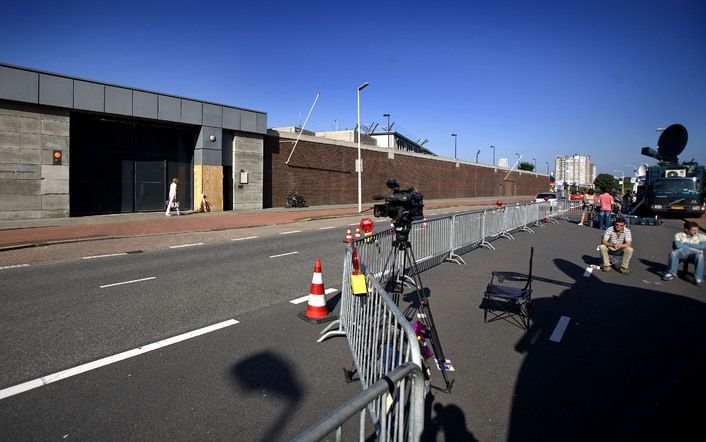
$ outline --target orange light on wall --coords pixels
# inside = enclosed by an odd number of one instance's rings
[[[61,165],[62,163],[62,158],[63,156],[62,151],[58,150],[54,150],[53,153],[52,157],[53,165]]]

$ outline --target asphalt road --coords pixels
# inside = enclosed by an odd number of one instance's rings
[[[308,294],[314,259],[322,258],[326,287],[340,287],[343,251],[340,228],[320,230],[323,226],[308,224],[309,230],[289,226],[254,239],[246,232],[223,241],[201,244],[169,240],[177,247],[116,256],[60,261],[2,270],[0,282],[0,352],[3,356],[0,389],[232,319],[221,329],[0,400],[0,430],[4,440],[287,440],[359,390],[360,385],[344,383],[341,368],[350,364],[350,353],[343,337],[315,344],[322,325],[310,325],[296,316],[306,305],[288,302]],[[662,283],[656,273],[663,268],[671,235],[681,227],[672,220],[662,227],[634,227],[635,253],[630,277],[616,273],[583,275],[588,264],[596,262],[599,231],[564,223],[494,241],[497,250],[476,249],[464,255],[467,266],[445,263],[422,274],[445,351],[457,370],[453,394],[434,393],[429,399],[425,440],[669,440],[679,432],[694,431],[703,436],[696,409],[685,405],[704,397],[705,291],[684,280]],[[533,324],[528,333],[503,322],[484,324],[479,304],[492,270],[526,272],[529,247],[535,245]],[[551,338],[561,317],[570,317],[566,331],[557,341]]]

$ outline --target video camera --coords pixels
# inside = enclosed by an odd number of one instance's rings
[[[399,185],[395,179],[387,179],[386,186],[392,190],[392,193],[385,196],[377,196],[373,198],[377,200],[385,199],[385,204],[374,204],[374,217],[387,217],[391,218],[396,226],[411,226],[412,221],[421,220],[424,218],[423,211],[423,195],[412,188],[400,190]]]

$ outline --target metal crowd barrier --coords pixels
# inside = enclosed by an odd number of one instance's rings
[[[391,228],[349,244],[345,253],[342,279],[340,317],[324,329],[318,343],[332,336],[346,336],[360,382],[365,390],[301,435],[299,440],[318,440],[335,429],[339,438],[342,424],[361,409],[360,436],[363,441],[366,406],[380,440],[418,440],[424,416],[417,417],[416,406],[423,406],[424,392],[422,377],[415,369],[405,368],[412,365],[421,371],[421,359],[419,345],[412,327],[383,287],[387,278],[385,272],[393,251],[394,232]],[[570,201],[558,201],[555,205],[545,202],[534,203],[456,214],[413,224],[410,237],[418,267],[423,271],[446,260],[464,263],[459,255],[477,247],[495,248],[488,241],[502,237],[513,240],[512,233],[518,231],[533,232],[531,227],[538,226],[574,215],[576,208]],[[367,275],[368,295],[354,296],[351,289],[352,257],[354,247],[357,251],[362,270]],[[388,378],[397,383],[397,378],[391,379],[393,373],[401,379],[394,389],[399,394],[408,392],[410,404],[408,408],[400,398],[393,402],[393,412],[384,412],[382,396],[388,383],[380,380]],[[411,379],[411,387],[407,389],[407,377]]]
[[[424,381],[421,369],[413,362],[406,362],[389,372],[385,379],[379,380],[337,408],[291,441],[296,442],[312,442],[321,440],[335,430],[335,441],[349,440],[353,437],[343,437],[343,425],[349,421],[354,425],[352,418],[359,412],[358,441],[368,440],[365,423],[366,419],[366,409],[373,408],[378,419],[373,419],[378,441],[419,441],[423,430],[424,422]],[[388,410],[386,404],[388,396],[393,398],[392,407]]]
[[[421,374],[422,361],[419,344],[411,325],[372,273],[367,273],[367,295],[353,296],[349,283],[343,283],[339,328],[323,336],[319,341],[333,335],[345,335],[351,351],[357,375],[364,389],[372,388],[372,392],[363,391],[363,396],[370,399],[361,406],[345,405],[318,424],[322,427],[303,440],[317,440],[333,430],[343,422],[365,406],[374,425],[379,440],[417,440],[423,426],[424,380]],[[388,388],[386,378],[394,383],[396,395],[390,410],[379,389],[378,381],[383,380],[383,385]],[[391,374],[397,369],[411,364],[416,370],[402,369],[399,379],[391,379]],[[344,268],[344,280],[349,281],[352,268],[349,258]],[[361,415],[361,440],[364,440],[364,411]],[[350,245],[345,253],[348,259],[353,252]],[[361,399],[357,397],[350,401],[360,404]],[[408,386],[407,376],[412,381]],[[309,429],[305,435],[314,430]]]

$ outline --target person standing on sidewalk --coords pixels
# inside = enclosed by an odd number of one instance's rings
[[[625,227],[625,220],[622,218],[617,218],[613,226],[606,230],[603,237],[602,242],[599,247],[602,259],[602,271],[607,272],[611,271],[610,255],[622,255],[622,260],[618,269],[621,274],[629,275],[629,262],[633,253],[632,242],[632,238],[630,229]]]
[[[599,227],[601,230],[605,230],[609,228],[610,224],[613,202],[614,204],[614,199],[608,190],[604,190],[602,194],[598,197],[599,213]]]
[[[675,279],[678,270],[677,267],[681,261],[687,261],[691,259],[695,261],[694,279],[697,286],[703,285],[704,263],[704,250],[706,247],[706,235],[700,233],[698,224],[691,221],[684,222],[684,230],[675,234],[673,243],[674,249],[669,256],[669,271],[661,278],[666,281]]]
[[[587,193],[584,195],[582,211],[580,221],[578,225],[580,226],[584,224],[584,220],[587,214],[589,218],[588,220],[588,224],[591,224],[595,200],[594,189],[589,189]]]
[[[176,200],[177,192],[177,186],[179,181],[179,177],[174,177],[170,185],[169,192],[169,199],[167,203],[167,207],[166,209],[165,216],[170,216],[170,210],[174,204],[178,215],[180,215],[178,204]]]

